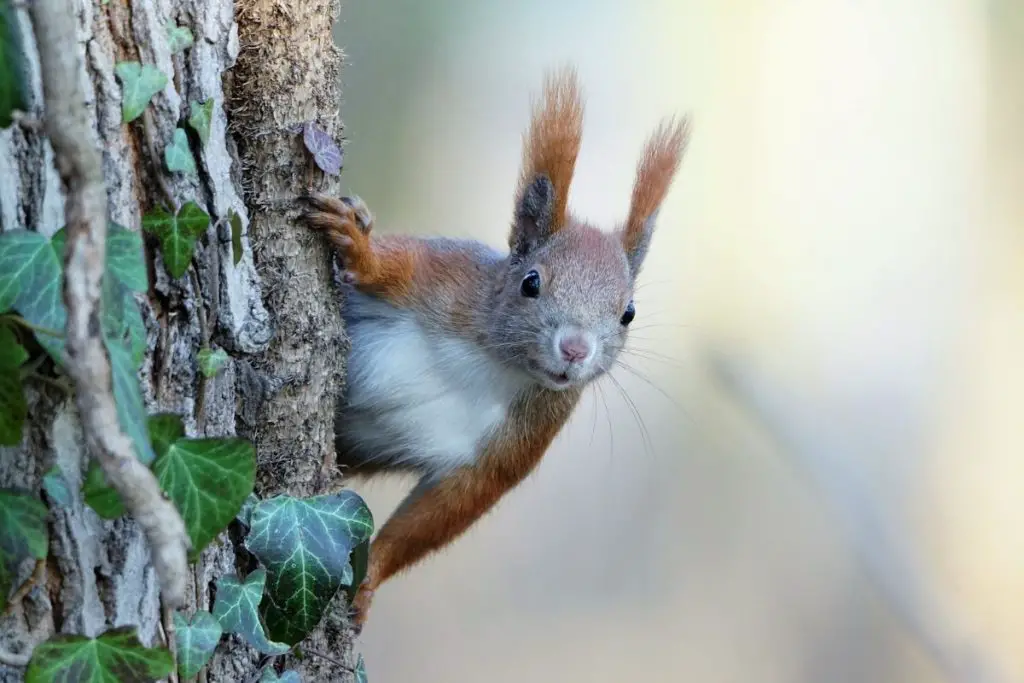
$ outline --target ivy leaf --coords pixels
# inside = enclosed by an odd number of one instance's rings
[[[102,283],[101,314],[104,336],[108,343],[127,344],[133,365],[138,368],[143,360],[147,344],[145,324],[134,294],[110,277],[105,276]]]
[[[346,594],[348,603],[351,605],[359,588],[366,576],[368,568],[370,541],[368,538],[352,550],[350,561],[353,569],[353,577],[350,583],[343,584],[343,588]]]
[[[197,239],[209,227],[210,217],[195,202],[189,202],[182,206],[177,216],[160,209],[156,209],[143,216],[142,221],[143,229],[157,236],[160,240],[165,266],[173,278],[180,278],[186,271],[193,256]]]
[[[24,394],[20,372],[20,366],[28,359],[28,355],[9,326],[0,325],[0,445],[18,445],[22,439],[24,422],[27,416],[27,405]]]
[[[167,28],[169,48],[172,55],[182,51],[193,45],[194,38],[190,28],[177,26],[173,21],[168,21]]]
[[[346,490],[332,494],[302,499],[284,495],[262,501],[253,512],[251,530],[245,541],[246,546],[268,570],[267,592],[261,608],[271,638],[291,644],[298,643],[315,628],[340,586],[353,582],[353,572],[349,559],[352,548],[370,537],[373,524],[369,509],[356,493]]]
[[[138,61],[119,62],[115,67],[115,71],[122,84],[122,119],[124,123],[131,122],[141,115],[152,98],[166,87],[168,82],[167,76],[158,69],[150,65],[141,65]]]
[[[266,667],[263,671],[259,680],[262,683],[301,683],[301,679],[297,671],[291,670],[285,671],[279,676],[272,667]]]
[[[115,681],[119,683],[147,683],[167,677],[173,669],[171,653],[165,648],[145,648],[137,638],[135,626],[110,629],[97,638],[89,638],[77,635],[55,635],[34,649],[25,677],[25,683],[107,683]]]
[[[126,514],[123,502],[115,489],[108,484],[102,468],[97,461],[91,460],[87,469],[82,489],[84,501],[90,507],[103,519],[116,519]]]
[[[197,675],[202,668],[210,659],[223,633],[222,624],[208,611],[197,611],[190,621],[183,615],[177,612],[173,614],[175,632],[177,636],[177,655],[179,675],[185,680]]]
[[[106,272],[110,274],[122,285],[131,291],[140,292],[146,292],[149,284],[144,257],[143,243],[141,234],[135,231],[129,230],[111,221],[108,225],[107,239],[105,248]]]
[[[39,559],[46,558],[48,550],[48,536],[46,522],[47,510],[41,501],[29,493],[8,489],[0,489],[0,611],[6,606],[14,573],[21,561],[28,557]]]
[[[47,495],[54,505],[58,507],[67,507],[72,504],[73,498],[67,481],[60,467],[55,465],[42,477],[42,486]]]
[[[175,440],[152,466],[162,489],[175,504],[181,514],[192,543],[192,552],[197,554],[227,526],[239,511],[247,495],[253,491],[256,467],[255,450],[250,442],[240,439],[182,439]]]
[[[250,493],[246,498],[239,512],[236,516],[236,520],[248,527],[250,526],[252,513],[256,506],[260,501],[259,497],[254,493]]]
[[[0,299],[9,299],[13,291],[13,308],[18,311],[25,320],[37,327],[63,333],[67,317],[62,298],[62,266],[48,239],[38,233],[22,230],[0,233]],[[59,365],[63,362],[63,337],[35,331],[37,340]]]
[[[123,327],[128,337],[132,360],[136,367],[140,366],[144,358],[147,345],[147,332],[138,303],[131,291],[126,291],[124,294],[123,313],[124,311]]]
[[[209,98],[201,104],[194,102],[190,102],[190,116],[188,120],[189,125],[194,129],[203,145],[205,146],[209,139],[214,105],[215,103],[213,98]]]
[[[213,350],[208,347],[204,347],[198,352],[197,357],[200,370],[205,377],[214,377],[228,361],[230,356],[222,349],[217,349]]]
[[[233,265],[237,265],[241,259],[243,254],[243,247],[241,239],[242,235],[242,223],[241,218],[233,209],[229,213],[229,221],[231,229],[232,251]]]
[[[183,422],[180,416],[170,413],[154,414],[148,418],[148,425],[151,443],[157,458],[163,457],[173,443],[185,436],[185,430]]]
[[[194,159],[190,150],[185,130],[179,127],[174,131],[172,142],[167,145],[164,152],[166,166],[170,172],[179,172],[191,175],[195,175],[197,171]]]
[[[217,590],[213,613],[225,631],[239,635],[249,644],[264,654],[277,655],[287,652],[291,647],[287,644],[270,641],[267,637],[259,615],[258,607],[262,598],[266,579],[266,569],[260,568],[249,574],[244,582],[240,582],[236,576],[232,574],[223,576],[217,583]]]
[[[307,150],[311,153],[316,164],[323,172],[332,175],[339,175],[341,170],[343,153],[331,136],[327,133],[314,122],[310,121],[305,123],[303,127],[303,140]]]
[[[143,319],[133,292],[145,292],[148,288],[148,279],[144,257],[141,234],[124,228],[114,222],[108,222],[105,270],[102,287],[101,316],[105,335],[108,341],[129,342],[133,361],[137,367],[142,363],[146,347],[146,331]],[[57,256],[58,262],[62,263],[66,244],[66,228],[62,228],[50,239],[51,245]]]
[[[111,364],[113,391],[120,424],[126,435],[132,439],[136,454],[140,461],[147,465],[151,464],[155,458],[148,436],[146,410],[138,378],[138,366],[130,349],[116,340],[106,339],[105,343]]]
[[[361,653],[358,658],[354,673],[355,683],[368,683],[367,673],[366,673],[364,660]]]
[[[0,128],[6,128],[12,124],[12,112],[16,110],[28,111],[27,99],[26,74],[22,40],[12,2],[5,0],[0,3]]]

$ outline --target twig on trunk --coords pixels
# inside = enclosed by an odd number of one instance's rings
[[[171,654],[173,667],[171,672],[168,677],[168,683],[179,683],[178,674],[178,663],[176,641],[176,631],[173,617],[174,613],[173,609],[164,604],[162,607],[162,619],[165,644]]]
[[[150,545],[152,560],[160,580],[164,603],[173,608],[184,604],[188,568],[187,557],[189,542],[183,522],[173,503],[162,494],[155,476],[136,456],[133,445],[121,428],[112,391],[111,367],[104,344],[100,314],[101,284],[105,266],[105,242],[107,227],[107,201],[100,158],[85,102],[89,101],[81,86],[83,67],[71,46],[78,44],[76,7],[68,0],[35,0],[29,6],[40,56],[45,105],[45,125],[66,190],[67,247],[65,257],[64,297],[67,310],[66,338],[69,374],[75,386],[76,403],[89,450],[97,457],[110,484],[118,491],[125,505],[145,533]]]

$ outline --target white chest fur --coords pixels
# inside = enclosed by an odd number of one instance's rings
[[[348,368],[344,430],[348,442],[357,445],[362,457],[407,465],[423,471],[439,473],[475,461],[482,444],[504,420],[512,401],[528,380],[494,360],[478,346],[461,338],[425,328],[411,313],[394,308],[357,293],[349,298],[346,315],[351,343]]]

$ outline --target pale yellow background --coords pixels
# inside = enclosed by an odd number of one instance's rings
[[[348,128],[344,187],[368,200],[383,231],[468,236],[503,245],[529,100],[545,68],[573,60],[588,91],[587,129],[571,201],[579,212],[607,224],[624,217],[636,156],[647,133],[665,113],[692,111],[695,138],[666,206],[637,298],[636,351],[614,374],[641,413],[649,441],[614,383],[606,379],[590,394],[537,473],[458,543],[380,590],[361,645],[373,683],[502,683],[511,681],[810,683],[944,681],[938,667],[865,579],[824,495],[782,449],[772,448],[744,402],[719,385],[707,362],[712,353],[740,360],[759,377],[790,424],[815,430],[825,445],[815,453],[841,462],[839,481],[858,488],[921,571],[917,585],[935,594],[953,632],[981,647],[1012,680],[1024,680],[1024,75],[1024,8],[1019,0],[673,0],[517,2],[359,0],[345,8],[338,39],[350,55],[341,110]],[[400,482],[359,487],[382,522],[406,488]]]

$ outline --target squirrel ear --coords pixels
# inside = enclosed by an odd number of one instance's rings
[[[632,196],[629,214],[621,235],[632,273],[636,276],[646,255],[653,233],[658,212],[678,169],[689,138],[690,125],[688,118],[677,119],[671,118],[664,121],[649,138],[638,166]]]
[[[523,255],[537,248],[552,232],[555,191],[553,185],[546,175],[538,174],[533,181],[524,187],[515,207],[515,220],[509,246],[516,255]]]
[[[523,160],[515,202],[513,229],[509,239],[510,247],[517,252],[534,248],[542,241],[562,228],[566,224],[568,193],[581,143],[583,116],[583,103],[575,69],[567,67],[547,75],[542,98],[534,103],[531,124],[523,142]]]

